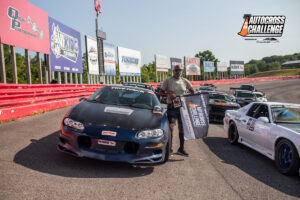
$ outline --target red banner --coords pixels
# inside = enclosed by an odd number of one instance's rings
[[[0,22],[1,26],[0,33],[0,42],[6,44],[19,47],[33,51],[50,54],[49,36],[48,13],[36,7],[25,0],[0,0]]]

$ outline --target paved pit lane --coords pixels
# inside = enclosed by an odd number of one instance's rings
[[[0,199],[62,199],[66,200],[83,199],[177,199],[183,200],[192,199],[300,199],[300,176],[292,177],[287,177],[279,173],[271,160],[248,148],[241,145],[231,146],[226,139],[226,135],[221,124],[211,124],[207,138],[195,141],[186,141],[186,150],[191,154],[188,158],[177,155],[172,156],[169,162],[163,165],[151,167],[133,166],[121,163],[104,162],[85,158],[77,158],[61,153],[56,150],[57,137],[61,119],[68,108],[64,108],[43,114],[25,118],[6,123],[0,125]],[[300,103],[300,79],[279,81],[254,83],[258,90],[265,91],[269,100]],[[228,91],[230,87],[237,87],[241,84],[217,86],[220,90]],[[178,138],[176,133],[174,139],[174,151],[178,148]]]

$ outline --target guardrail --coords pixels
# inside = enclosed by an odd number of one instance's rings
[[[53,110],[73,105],[78,103],[80,97],[87,97],[101,87],[105,86],[105,84],[98,85],[96,84],[30,84],[0,84],[0,121],[7,121]],[[218,85],[222,84],[245,83],[280,80],[295,79],[300,78],[300,75],[296,76],[270,77],[253,78],[231,79],[201,81],[191,81],[192,86],[199,86],[205,83],[210,83]],[[155,88],[161,83],[148,83]]]

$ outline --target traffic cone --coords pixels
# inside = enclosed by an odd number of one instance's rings
[[[248,18],[246,18],[244,22],[243,26],[241,30],[238,34],[242,36],[244,36],[248,35]]]

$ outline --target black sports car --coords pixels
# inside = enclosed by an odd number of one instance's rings
[[[232,101],[232,99],[228,94],[219,92],[209,93],[209,114],[210,122],[223,122],[223,119],[225,115],[226,110],[235,110],[240,108],[240,105]]]
[[[162,163],[167,161],[169,157],[171,140],[168,120],[166,117],[166,110],[162,107],[153,91],[146,89],[124,86],[105,86],[98,90],[87,99],[83,98],[81,102],[71,108],[65,115],[63,119],[59,136],[58,149],[63,152],[80,157],[88,157],[101,160],[126,162],[133,164]]]

